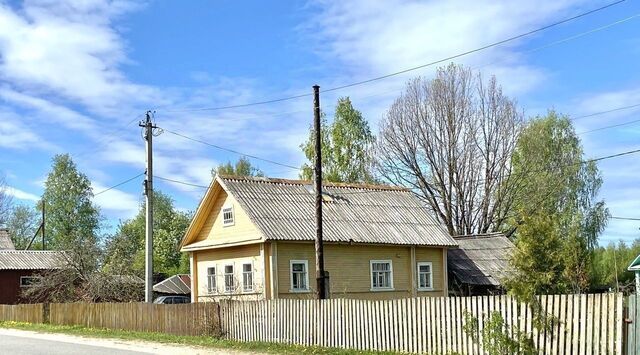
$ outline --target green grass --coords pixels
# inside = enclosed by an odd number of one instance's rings
[[[169,344],[179,344],[216,349],[230,349],[261,353],[294,354],[342,354],[346,355],[359,354],[393,354],[380,352],[364,351],[317,347],[260,342],[244,342],[215,338],[211,336],[182,336],[159,333],[90,328],[82,326],[66,326],[17,322],[0,321],[0,328],[8,328],[50,333],[58,333],[95,338],[107,338],[129,340],[146,341]]]

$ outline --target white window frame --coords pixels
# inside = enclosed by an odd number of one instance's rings
[[[224,267],[223,271],[224,279],[224,292],[227,293],[232,293],[236,290],[235,275],[235,267],[233,263],[229,263],[231,264],[225,264]],[[231,287],[229,290],[227,283],[227,277],[231,276]],[[231,273],[227,273],[227,269],[225,269],[229,266],[233,267],[232,268],[232,272]]]
[[[243,292],[248,293],[252,292],[255,290],[255,286],[254,275],[255,275],[253,263],[251,262],[244,262],[242,265],[242,282]],[[246,283],[246,278],[247,274],[249,274],[251,278],[251,282],[248,286]],[[252,268],[249,272],[245,271],[244,268],[247,264],[248,265]]]
[[[39,276],[20,276],[20,287],[32,287],[36,285],[37,283],[41,281],[41,277]],[[30,284],[27,285],[23,284],[23,280],[27,280],[25,279],[34,279],[35,281],[34,283]]]
[[[417,289],[420,291],[431,291],[434,289],[433,286],[433,263],[431,262],[418,262],[416,266],[417,284]],[[420,270],[420,266],[429,266],[429,287],[421,287],[420,282],[420,276],[421,272]]]
[[[309,277],[309,275],[308,260],[290,260],[290,292],[299,293],[305,293],[310,292]],[[305,269],[305,282],[306,288],[303,289],[299,288],[298,289],[294,288],[294,284],[293,279],[294,279],[293,264],[303,264]]]
[[[218,293],[217,282],[217,265],[212,265],[214,266],[208,266],[206,270],[207,270],[207,290],[208,294],[214,294]],[[210,275],[209,271],[210,269],[214,269],[214,273]],[[213,286],[212,288],[212,284],[213,282]]]
[[[227,206],[223,206],[222,211],[223,225],[224,227],[233,226],[235,223],[235,214],[233,205],[225,205]],[[225,213],[227,213],[228,212],[232,213],[231,214],[231,219],[229,220],[225,219]]]
[[[369,277],[371,286],[370,290],[373,291],[393,291],[394,289],[393,266],[392,260],[370,260],[370,272]],[[377,264],[375,263],[388,263],[390,267],[389,269],[390,277],[390,287],[374,287],[373,276],[373,264]]]

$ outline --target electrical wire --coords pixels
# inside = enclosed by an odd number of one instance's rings
[[[377,81],[402,74],[449,61],[494,47],[526,37],[531,35],[592,14],[601,11],[619,4],[626,0],[619,0],[608,4],[550,24],[530,31],[526,32],[483,46],[457,54],[427,63],[395,72],[368,79],[334,87],[327,89],[321,91],[323,92],[330,92],[361,85]],[[165,110],[165,112],[185,112],[208,111],[213,111],[248,107],[292,100],[311,96],[313,93],[306,93],[269,100],[233,105],[213,107],[190,108],[171,110]]]
[[[93,195],[94,197],[104,193],[118,187],[127,183],[145,174],[144,172],[141,173],[128,179],[110,187],[98,192]]]
[[[595,116],[609,113],[628,109],[633,108],[640,107],[640,103],[631,105],[615,108],[608,110],[594,113],[575,117],[570,118],[571,121],[575,120],[592,117]]]
[[[272,164],[289,168],[298,171],[301,169],[295,166],[282,163],[269,159],[260,157],[253,155],[244,153],[217,145],[198,139],[187,136],[181,133],[177,132],[164,128],[164,132],[165,132],[181,137],[185,139],[200,143],[217,149],[222,150],[236,154]]]
[[[583,160],[578,162],[552,167],[556,169],[561,167],[565,167],[579,165],[595,162],[606,160],[623,156],[640,153],[640,149],[631,150],[591,159]],[[155,176],[157,178],[163,180],[185,185],[195,187],[207,189],[210,187],[208,186],[202,185],[178,180]],[[538,170],[519,173],[512,173],[506,174],[502,177],[504,178],[517,175],[524,175],[539,172],[547,171],[550,169],[538,169]],[[369,190],[341,192],[340,194],[358,194],[380,192],[380,190],[373,190]],[[469,180],[465,182],[483,182],[489,179],[479,179],[477,180]],[[325,187],[331,187],[333,186],[327,185]],[[271,193],[262,193],[266,195]],[[280,193],[272,193],[276,195]],[[366,189],[366,186],[361,188]]]
[[[601,127],[577,133],[579,135],[593,132],[605,130],[607,129],[619,127],[629,125],[640,122],[640,118],[635,120],[629,121],[617,124]]]
[[[610,218],[612,219],[621,220],[636,221],[640,221],[640,218],[627,217],[611,216]]]

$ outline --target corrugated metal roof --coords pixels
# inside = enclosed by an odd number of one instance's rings
[[[419,199],[406,189],[385,186],[340,184],[326,183],[322,189],[326,197],[323,206],[323,220],[324,240],[328,242],[343,242],[408,245],[455,246],[456,242],[447,232],[430,214],[428,208],[424,207]],[[315,240],[315,196],[308,188],[310,181],[239,177],[223,177],[218,177],[226,191],[235,198],[267,240],[288,240],[311,241]]]
[[[190,294],[191,291],[190,286],[191,278],[190,280],[190,275],[182,274],[174,275],[168,278],[163,281],[158,283],[153,286],[153,291],[161,293],[172,294]]]
[[[54,269],[62,267],[65,263],[64,253],[57,251],[46,251],[24,250],[0,250],[0,270],[37,270]]]
[[[501,281],[513,270],[509,261],[515,245],[504,235],[500,233],[493,234],[457,237],[455,239],[459,245],[459,249],[451,249],[448,253],[448,269],[463,283],[474,285],[490,285],[497,286],[501,285]]]
[[[14,244],[11,240],[9,233],[7,229],[0,229],[0,250],[15,250]]]

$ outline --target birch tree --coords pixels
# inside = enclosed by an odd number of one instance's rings
[[[484,80],[481,74],[472,72],[466,68],[452,64],[445,68],[439,68],[434,79],[417,78],[408,82],[403,93],[391,106],[382,119],[375,152],[379,174],[391,183],[411,188],[433,211],[438,220],[446,226],[450,234],[457,235],[492,232],[498,230],[506,221],[518,184],[518,178],[511,176],[511,157],[523,124],[523,114],[518,108],[515,101],[505,95],[494,77]]]

